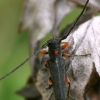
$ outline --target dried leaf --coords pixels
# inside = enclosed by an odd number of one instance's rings
[[[45,0],[26,0],[25,4],[24,5],[22,15],[20,21],[19,31],[21,31],[25,29],[26,27],[27,29],[28,27],[29,31],[31,26],[33,30],[34,27],[34,30],[33,31],[38,29],[40,31],[35,31],[39,35],[40,39],[45,36],[42,36],[41,38],[41,33],[43,32],[41,32],[44,28],[44,31],[42,35],[46,35],[46,34],[52,30],[54,21],[55,21],[55,17],[54,19],[55,15],[57,17],[56,20],[56,25],[58,26],[65,14],[66,14],[73,10],[75,6],[74,4],[67,0],[49,0],[51,1]],[[36,34],[34,32],[32,33]],[[55,4],[56,1],[56,6]],[[56,11],[55,9],[56,7]],[[47,33],[45,33],[46,31]]]
[[[95,64],[93,62],[93,69],[87,84],[85,88],[84,97],[84,98],[88,100],[89,97],[90,99],[91,100],[99,100],[100,98],[100,87],[99,89],[100,85],[100,77],[96,70]]]
[[[26,2],[25,2],[23,10],[22,15],[20,22],[19,31],[21,31],[27,28],[28,28],[29,32],[28,35],[29,33],[29,39],[30,51],[30,55],[32,55],[35,51],[39,50],[37,49],[39,46],[39,41],[44,37],[51,31],[52,31],[54,23],[55,23],[55,27],[57,27],[66,13],[68,13],[73,10],[74,6],[74,4],[69,2],[70,1],[63,0],[59,2],[58,0],[55,6],[55,4],[56,0],[48,0],[50,1],[46,0],[26,0]],[[35,77],[36,75],[37,70],[38,72],[38,67],[40,63],[39,64],[39,60],[37,64],[37,62],[38,58],[34,56],[30,60],[33,76],[33,78],[37,78]],[[53,22],[55,21],[55,16],[57,17],[57,22]],[[56,10],[58,12],[55,14]],[[57,10],[54,9],[57,8]],[[54,35],[56,35],[55,33]],[[66,10],[63,10],[64,9]]]
[[[90,100],[91,97],[93,96],[98,99],[94,99],[97,100],[99,100],[99,90],[94,89],[94,88],[92,85],[96,86],[97,84],[99,87],[100,73],[100,37],[100,33],[99,29],[100,23],[100,17],[98,16],[96,17],[95,17],[81,25],[76,31],[69,35],[67,39],[63,40],[63,42],[67,42],[69,43],[69,47],[63,52],[68,52],[71,56],[70,58],[66,59],[65,58],[66,64],[66,74],[69,78],[71,82],[70,94],[71,96],[72,97],[77,100],[83,100],[85,97],[85,100]],[[46,89],[48,86],[47,82],[50,76],[49,70],[45,69],[44,61],[43,61],[40,69],[38,73],[37,79],[37,83],[36,84],[43,97],[43,100],[50,100],[55,99],[52,97],[53,89],[47,90]],[[66,84],[66,91],[68,88],[68,84]],[[96,79],[90,76],[94,75],[96,78]],[[94,92],[92,92],[93,88],[96,92]],[[66,100],[70,100],[69,98]],[[48,59],[48,57],[45,58]],[[90,89],[87,88],[90,87]],[[91,100],[94,100],[93,98]],[[90,82],[93,81],[92,83]],[[94,95],[91,94],[93,93]],[[96,97],[95,94],[95,93],[96,93]],[[49,98],[53,98],[51,99]]]
[[[100,3],[100,0],[89,0],[89,4],[87,5],[92,6],[94,6],[96,9],[100,10],[100,5],[99,7]],[[80,6],[84,6],[84,3],[87,1],[83,0],[69,0],[76,4]]]

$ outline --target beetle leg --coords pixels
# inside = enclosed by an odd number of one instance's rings
[[[48,68],[49,68],[49,61],[48,59],[45,63],[45,67]]]
[[[48,81],[48,83],[49,87],[45,89],[51,89],[53,85],[51,77],[50,77]]]
[[[62,56],[67,58],[71,56],[70,55],[65,53],[63,54],[62,55]]]
[[[69,84],[70,82],[70,81],[68,77],[65,77],[65,82]]]
[[[68,89],[68,93],[67,94],[69,98],[70,96],[70,83],[67,84],[69,84]]]
[[[68,89],[68,91],[67,94],[69,98],[70,90],[70,81],[68,77],[65,77],[65,82],[69,84]]]
[[[61,44],[62,50],[66,48],[67,46],[68,48],[68,43],[66,42],[61,42]]]
[[[49,53],[45,50],[43,49],[38,52],[41,54],[47,54]]]
[[[69,84],[68,89],[68,93],[67,94],[69,97],[70,85],[70,81],[68,77],[65,77],[66,84],[67,82]]]
[[[68,77],[65,77],[66,84],[67,82],[69,84],[68,89],[67,96],[72,100],[76,100],[74,99],[70,96],[70,81]]]

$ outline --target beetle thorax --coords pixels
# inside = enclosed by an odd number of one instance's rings
[[[48,49],[48,51],[50,59],[55,59],[62,56],[62,51],[60,43],[62,43],[58,40],[60,39],[51,39],[48,44],[49,51]],[[54,53],[57,52],[57,54]]]

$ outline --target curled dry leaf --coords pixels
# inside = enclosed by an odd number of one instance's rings
[[[60,23],[65,14],[66,14],[73,10],[74,6],[74,4],[68,1],[64,0],[59,0],[61,1],[57,0],[58,1],[54,0],[48,0],[50,1],[46,0],[26,0],[26,2],[25,2],[21,18],[20,20],[19,31],[20,32],[25,29],[28,28],[29,39],[30,51],[30,55],[32,55],[35,51],[39,50],[37,49],[39,45],[39,41],[49,33],[53,28],[54,23],[55,23],[56,28]],[[33,66],[37,64],[35,64],[35,60],[38,58],[34,56],[30,60],[32,68],[33,77],[34,79],[37,71],[37,68]],[[54,22],[55,20],[56,19],[57,19],[56,21],[58,22]],[[57,13],[54,12],[58,11],[57,12]],[[55,4],[56,1],[56,6]],[[57,18],[54,17],[56,16]],[[55,35],[57,34],[52,34]],[[56,7],[56,11],[55,9]]]
[[[66,52],[70,54],[70,58],[66,59],[65,58],[66,64],[66,76],[68,76],[71,82],[70,93],[71,97],[72,97],[76,100],[99,100],[100,98],[100,92],[99,94],[100,88],[99,90],[100,84],[100,27],[100,16],[96,16],[98,17],[95,17],[81,25],[80,26],[76,31],[69,35],[67,39],[63,40],[63,42],[67,42],[69,43],[69,47],[63,52]],[[37,79],[37,83],[36,84],[43,97],[43,100],[55,100],[53,94],[53,89],[47,90],[46,89],[48,86],[47,82],[50,76],[50,74],[49,69],[46,69],[44,63],[48,57],[49,56],[44,56],[42,64],[40,69],[38,73]],[[68,90],[68,84],[66,84],[66,90]],[[70,100],[68,97],[67,100]],[[56,75],[56,72],[55,73]]]
[[[56,16],[57,26],[58,26],[65,14],[66,14],[73,10],[75,6],[74,5],[74,4],[67,0],[49,0],[51,1],[45,0],[26,0],[25,4],[24,5],[22,15],[20,21],[19,32],[27,28],[30,29],[30,27],[34,28],[34,30],[33,31],[38,29],[40,31],[36,31],[37,33],[38,38],[36,39],[41,39],[43,37],[49,32],[52,30],[54,21],[55,21],[55,12],[57,14]],[[42,35],[41,33],[42,29],[47,30],[45,34],[45,32],[44,30]],[[56,12],[55,11],[55,7],[56,9],[57,7]],[[35,34],[34,31],[33,33]],[[38,36],[39,35],[41,36]]]

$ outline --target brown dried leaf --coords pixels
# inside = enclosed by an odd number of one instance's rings
[[[69,78],[71,82],[70,94],[71,96],[72,97],[77,100],[97,100],[99,98],[99,88],[98,91],[96,85],[99,86],[100,74],[100,38],[100,32],[99,28],[100,24],[100,17],[98,16],[99,17],[95,17],[81,25],[76,31],[69,35],[67,39],[63,40],[63,42],[69,42],[69,46],[66,50],[65,52],[68,51],[71,56],[70,58],[65,60],[66,62],[66,74]],[[40,70],[39,70],[37,78],[37,82],[36,84],[38,88],[42,95],[43,99],[44,100],[52,100],[49,98],[55,99],[51,97],[53,92],[53,89],[47,90],[46,89],[48,86],[47,82],[50,76],[49,70],[45,69],[44,61],[41,66]],[[93,96],[97,99],[89,99]],[[66,84],[66,91],[68,88],[68,84]],[[96,77],[96,79],[91,76],[92,75]],[[91,83],[90,85],[91,81],[93,81],[92,84]],[[69,98],[66,100],[70,100]],[[48,57],[45,58],[48,59]],[[90,89],[87,88],[90,87]],[[95,89],[95,92],[92,91],[94,91]],[[93,85],[95,86],[92,86]],[[96,89],[95,88],[96,86]]]
[[[55,4],[56,0],[48,0],[50,1],[46,0],[26,0],[26,2],[25,2],[21,18],[20,22],[19,31],[21,31],[27,28],[28,28],[29,32],[28,34],[29,36],[30,53],[31,56],[35,51],[39,50],[37,49],[39,46],[39,41],[44,37],[51,31],[52,31],[54,24],[55,23],[55,30],[56,28],[59,24],[66,13],[68,13],[73,10],[74,6],[74,4],[69,2],[69,1],[64,0],[60,1],[57,0],[56,6]],[[30,61],[31,66],[32,70],[33,78],[37,77],[36,76],[36,72],[38,71],[38,67],[40,63],[39,62],[38,58],[34,56],[34,57],[31,58]],[[57,19],[56,21],[58,22],[54,22],[55,20],[56,19]],[[52,34],[55,35],[57,34]],[[56,7],[56,11],[55,9]],[[66,10],[63,10],[64,9]],[[58,18],[55,18],[56,17]]]

